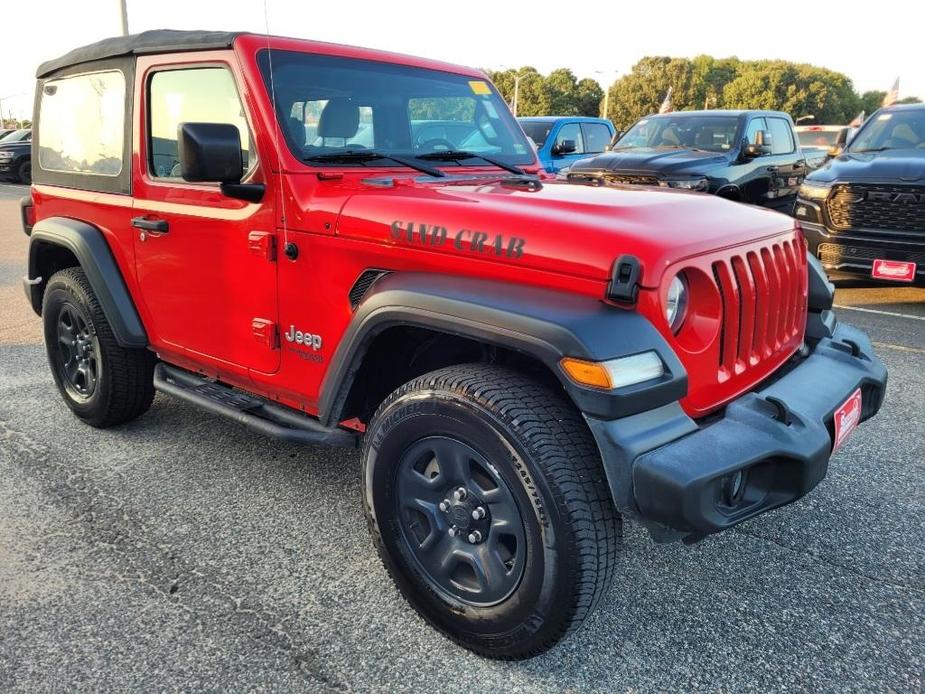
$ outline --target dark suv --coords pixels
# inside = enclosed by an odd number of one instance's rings
[[[792,121],[787,114],[775,111],[749,111],[712,110],[672,113],[648,116],[638,121],[620,138],[609,152],[573,163],[568,176],[569,182],[614,185],[633,184],[685,189],[713,193],[728,199],[762,205],[783,211],[791,212],[796,191],[807,172],[806,161],[794,134]]]
[[[910,104],[881,109],[870,117],[843,153],[809,176],[801,187],[794,214],[801,221],[811,251],[815,253],[829,272],[900,282],[925,282],[925,104]]]
[[[9,179],[26,184],[31,184],[31,129],[20,129],[6,136],[0,142],[0,179]]]

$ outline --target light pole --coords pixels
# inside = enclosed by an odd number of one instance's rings
[[[127,36],[129,32],[128,29],[128,21],[127,0],[118,0],[120,14],[121,36]]]
[[[599,70],[592,73],[598,75],[602,75],[605,83],[604,86],[604,90],[603,111],[601,115],[604,118],[608,118],[609,102],[609,95],[611,84],[619,73],[617,70]],[[612,75],[613,79],[608,81],[607,77],[608,75]]]
[[[512,111],[514,116],[516,117],[518,112],[519,92],[519,86],[522,76],[518,72],[514,77],[514,91],[512,107]]]
[[[514,80],[514,90],[510,106],[513,114],[516,118],[518,112],[519,92],[519,86],[521,79],[525,76],[521,74],[523,68],[518,68],[514,74],[513,78]],[[509,70],[514,68],[510,68],[506,65],[503,64],[499,66],[501,70]]]

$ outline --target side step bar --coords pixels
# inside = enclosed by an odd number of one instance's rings
[[[210,412],[233,420],[267,436],[288,442],[308,444],[320,444],[349,447],[358,447],[359,435],[344,429],[325,427],[315,420],[295,410],[277,405],[181,369],[159,362],[155,368],[153,382],[155,389],[197,405]]]

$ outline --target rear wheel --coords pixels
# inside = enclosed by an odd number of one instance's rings
[[[31,169],[31,160],[21,163],[17,170],[17,177],[20,183],[28,185],[31,185],[32,180]]]
[[[424,618],[461,645],[486,656],[505,659],[527,658],[543,652],[580,625],[611,583],[621,539],[621,520],[613,507],[594,440],[576,410],[560,396],[514,371],[478,364],[446,368],[427,374],[398,389],[381,405],[367,429],[364,457],[364,495],[369,525],[384,565],[403,594]]]
[[[142,414],[149,408],[154,396],[153,371],[156,360],[154,354],[145,349],[127,349],[119,345],[84,273],[80,268],[68,268],[55,274],[49,279],[44,296],[42,312],[46,350],[55,382],[68,407],[81,419],[91,425],[103,428],[128,421]]]

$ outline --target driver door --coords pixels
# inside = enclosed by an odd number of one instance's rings
[[[142,144],[141,171],[136,173],[133,224],[137,279],[147,314],[153,344],[225,370],[275,373],[280,361],[277,327],[277,265],[275,261],[275,229],[271,195],[256,204],[223,196],[218,184],[185,182],[180,176],[176,126],[184,122],[230,123],[238,127],[241,137],[245,180],[258,181],[260,177],[253,140],[230,66],[212,63],[153,68],[144,75],[144,110],[141,116]]]

